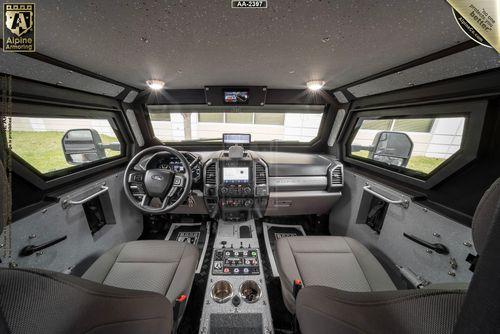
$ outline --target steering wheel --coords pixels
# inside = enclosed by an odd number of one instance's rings
[[[185,201],[190,192],[192,184],[192,171],[189,163],[182,153],[173,148],[165,146],[153,146],[140,152],[133,157],[127,166],[124,175],[123,185],[126,196],[134,206],[143,212],[153,214],[166,213],[174,209]],[[184,172],[176,172],[164,169],[156,168],[149,168],[149,161],[153,161],[156,156],[165,152],[178,158],[183,167]],[[146,165],[140,171],[134,168],[143,158],[152,153],[153,154]],[[140,191],[133,194],[132,189]],[[135,197],[139,197],[140,201]]]

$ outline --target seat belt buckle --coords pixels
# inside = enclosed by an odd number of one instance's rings
[[[295,279],[293,285],[293,294],[294,298],[296,298],[300,290],[303,286],[302,280],[298,279]]]

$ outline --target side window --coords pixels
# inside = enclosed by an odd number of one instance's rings
[[[100,119],[96,118],[89,119],[83,118],[60,118],[20,117],[16,116],[12,118],[12,151],[40,173],[46,175],[75,166],[97,161],[115,158],[123,155],[123,146],[109,119],[104,118]]]
[[[360,117],[348,145],[349,157],[396,169],[401,172],[410,171],[425,178],[453,156],[462,148],[466,117],[448,117],[426,117],[418,118],[400,117],[377,119]]]

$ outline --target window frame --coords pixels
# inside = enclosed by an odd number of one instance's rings
[[[113,168],[124,164],[128,161],[132,151],[131,138],[127,128],[126,122],[119,110],[111,110],[103,108],[94,108],[90,109],[77,107],[69,107],[57,105],[45,104],[34,104],[22,102],[16,102],[13,107],[12,114],[13,117],[54,118],[68,118],[107,119],[115,132],[117,138],[120,142],[121,146],[121,150],[120,155],[115,156],[80,165],[72,166],[52,172],[44,174],[26,161],[13,150],[11,151],[13,159],[13,166],[18,174],[43,190],[66,183],[75,179]]]
[[[342,157],[345,162],[383,175],[402,182],[417,186],[424,189],[430,189],[472,161],[476,158],[480,142],[487,104],[486,99],[477,101],[459,102],[402,107],[356,110],[352,111],[342,139]],[[359,127],[359,120],[365,118],[380,119],[402,117],[411,118],[421,118],[430,117],[434,118],[453,117],[465,117],[465,121],[461,148],[449,158],[430,173],[426,175],[407,169],[399,168],[365,158],[351,156],[350,148]]]

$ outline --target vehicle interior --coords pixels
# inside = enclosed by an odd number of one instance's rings
[[[42,1],[36,1],[36,52],[0,52],[2,134],[0,138],[1,223],[0,248],[0,332],[5,333],[289,333],[500,333],[500,166],[500,57],[496,49],[473,42],[459,27],[447,1],[325,1],[265,1],[266,8],[234,8],[239,1]]]

